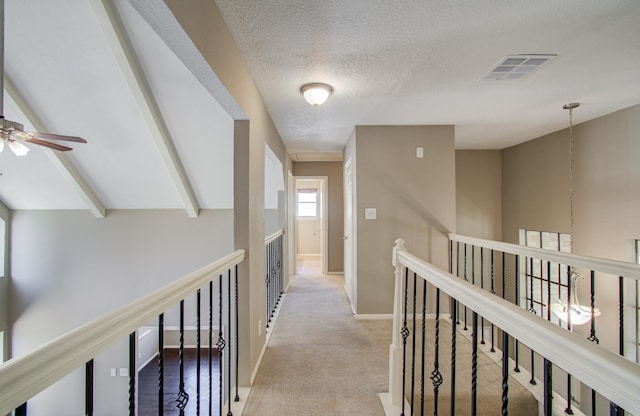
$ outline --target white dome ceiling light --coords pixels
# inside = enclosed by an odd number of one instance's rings
[[[322,83],[311,83],[303,85],[300,89],[300,91],[308,103],[315,106],[323,104],[327,100],[329,96],[333,91],[333,89],[330,85]]]

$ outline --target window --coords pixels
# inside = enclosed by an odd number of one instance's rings
[[[520,267],[521,272],[520,285],[520,305],[546,319],[550,316],[552,323],[554,320],[548,309],[550,303],[556,302],[560,299],[566,299],[569,281],[567,266],[531,258],[523,258]],[[571,235],[563,233],[524,230],[520,230],[520,244],[525,246],[571,253]]]
[[[311,219],[317,217],[317,188],[298,188],[297,191],[297,216],[300,218],[307,218]]]

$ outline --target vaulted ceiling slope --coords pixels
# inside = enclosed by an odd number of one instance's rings
[[[5,118],[25,124],[25,130],[50,132],[84,137],[89,143],[75,145],[73,151],[61,154],[31,144],[29,155],[19,158],[7,150],[0,154],[0,198],[10,209],[91,209],[96,216],[103,216],[105,209],[185,209],[188,215],[196,216],[200,208],[233,208],[233,120],[126,0],[5,0]]]
[[[473,1],[429,0],[385,1],[357,0],[270,0],[215,0],[248,66],[276,126],[290,152],[340,152],[356,125],[452,124],[456,126],[456,144],[458,148],[497,149],[504,148],[566,127],[567,115],[562,109],[562,104],[577,101],[583,104],[575,114],[575,121],[579,123],[640,103],[640,2],[636,0],[477,0]],[[558,57],[526,78],[499,81],[482,78],[505,57],[512,54],[552,54]],[[335,92],[323,106],[311,107],[304,102],[299,91],[300,86],[309,82],[323,82],[334,86]]]

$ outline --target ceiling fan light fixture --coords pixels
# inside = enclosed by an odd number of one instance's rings
[[[304,85],[299,89],[305,99],[308,103],[315,106],[323,104],[328,98],[331,93],[333,93],[333,89],[330,85],[322,83],[309,83]]]
[[[29,148],[17,141],[11,140],[7,141],[9,147],[16,156],[24,156],[29,152]]]

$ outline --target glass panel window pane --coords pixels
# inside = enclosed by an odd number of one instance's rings
[[[298,203],[298,216],[301,217],[316,217],[316,208],[317,206],[315,202],[311,203],[301,202],[302,203]]]
[[[298,195],[298,202],[316,202],[316,194],[314,191],[313,193],[309,192],[310,193],[304,192],[299,192]]]

